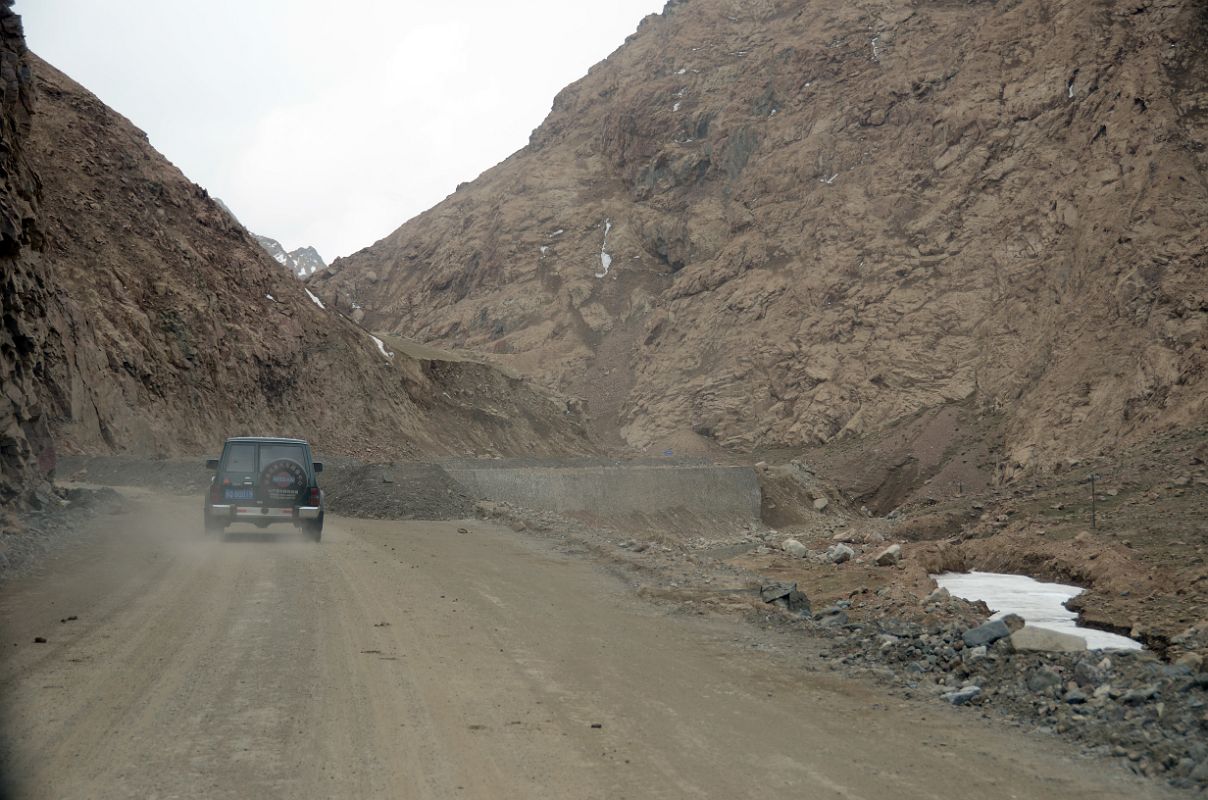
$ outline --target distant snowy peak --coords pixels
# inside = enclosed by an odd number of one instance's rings
[[[304,278],[326,268],[326,264],[315,248],[308,246],[298,248],[292,251],[287,251],[277,240],[249,231],[261,247],[280,264],[288,268],[299,278]],[[214,201],[234,219],[239,221],[237,216],[220,198],[214,197]]]
[[[326,268],[327,265],[315,248],[308,246],[295,249],[287,254],[293,261],[296,274],[303,278]]]
[[[276,240],[268,237],[253,233],[253,236],[263,249],[279,263],[288,268],[298,277],[303,278],[313,274],[318,271],[326,268],[326,264],[315,248],[308,246],[288,251]]]

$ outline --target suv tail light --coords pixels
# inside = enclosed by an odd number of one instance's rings
[[[210,487],[210,498],[211,504],[217,504],[221,502],[222,496],[222,488],[215,483]]]
[[[321,493],[319,487],[311,487],[309,491],[309,506],[319,506],[321,501]]]

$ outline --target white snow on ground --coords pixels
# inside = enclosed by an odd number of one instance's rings
[[[287,256],[282,253],[277,253],[273,255],[273,256],[276,261],[283,265],[287,263]]]
[[[836,173],[827,178],[823,179],[819,179],[821,183],[828,185],[832,185],[835,180],[838,176],[838,173]]]
[[[675,74],[680,75],[686,74],[687,70],[688,69],[684,68],[682,68]]]
[[[265,295],[266,299],[267,299],[271,301],[276,302],[274,297],[270,294]]]
[[[388,352],[385,347],[383,341],[379,338],[369,333],[370,338],[374,341],[382,355],[390,359],[394,358],[394,353]]]
[[[606,226],[604,234],[604,238],[601,249],[600,256],[602,271],[595,274],[595,277],[602,278],[606,277],[611,266],[612,260],[611,255],[606,252],[607,240],[611,227],[611,220],[606,218]]]
[[[550,234],[550,238],[559,236],[563,234],[565,230],[561,229],[559,229]]]
[[[307,295],[319,308],[323,309],[326,307],[319,298],[308,290],[304,288],[304,290]]]
[[[677,101],[673,106],[673,110],[674,112],[678,112],[679,111],[681,106],[681,102]]]
[[[544,256],[548,253],[549,247],[544,245],[539,247],[542,256]]]
[[[952,595],[971,601],[983,600],[994,612],[993,620],[1012,612],[1024,618],[1028,625],[1076,635],[1085,638],[1090,649],[1143,649],[1137,641],[1115,634],[1077,626],[1075,613],[1066,609],[1064,603],[1083,592],[1079,587],[1038,581],[1026,576],[978,572],[966,573],[948,573],[932,576],[940,587],[947,589]]]

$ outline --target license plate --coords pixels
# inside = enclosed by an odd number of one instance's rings
[[[226,499],[231,500],[249,500],[253,499],[253,489],[227,489],[225,492]]]

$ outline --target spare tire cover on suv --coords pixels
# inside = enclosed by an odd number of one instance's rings
[[[308,476],[304,467],[295,461],[287,459],[281,459],[268,464],[260,473],[260,488],[263,496],[267,501],[292,504],[303,502],[308,483]]]

